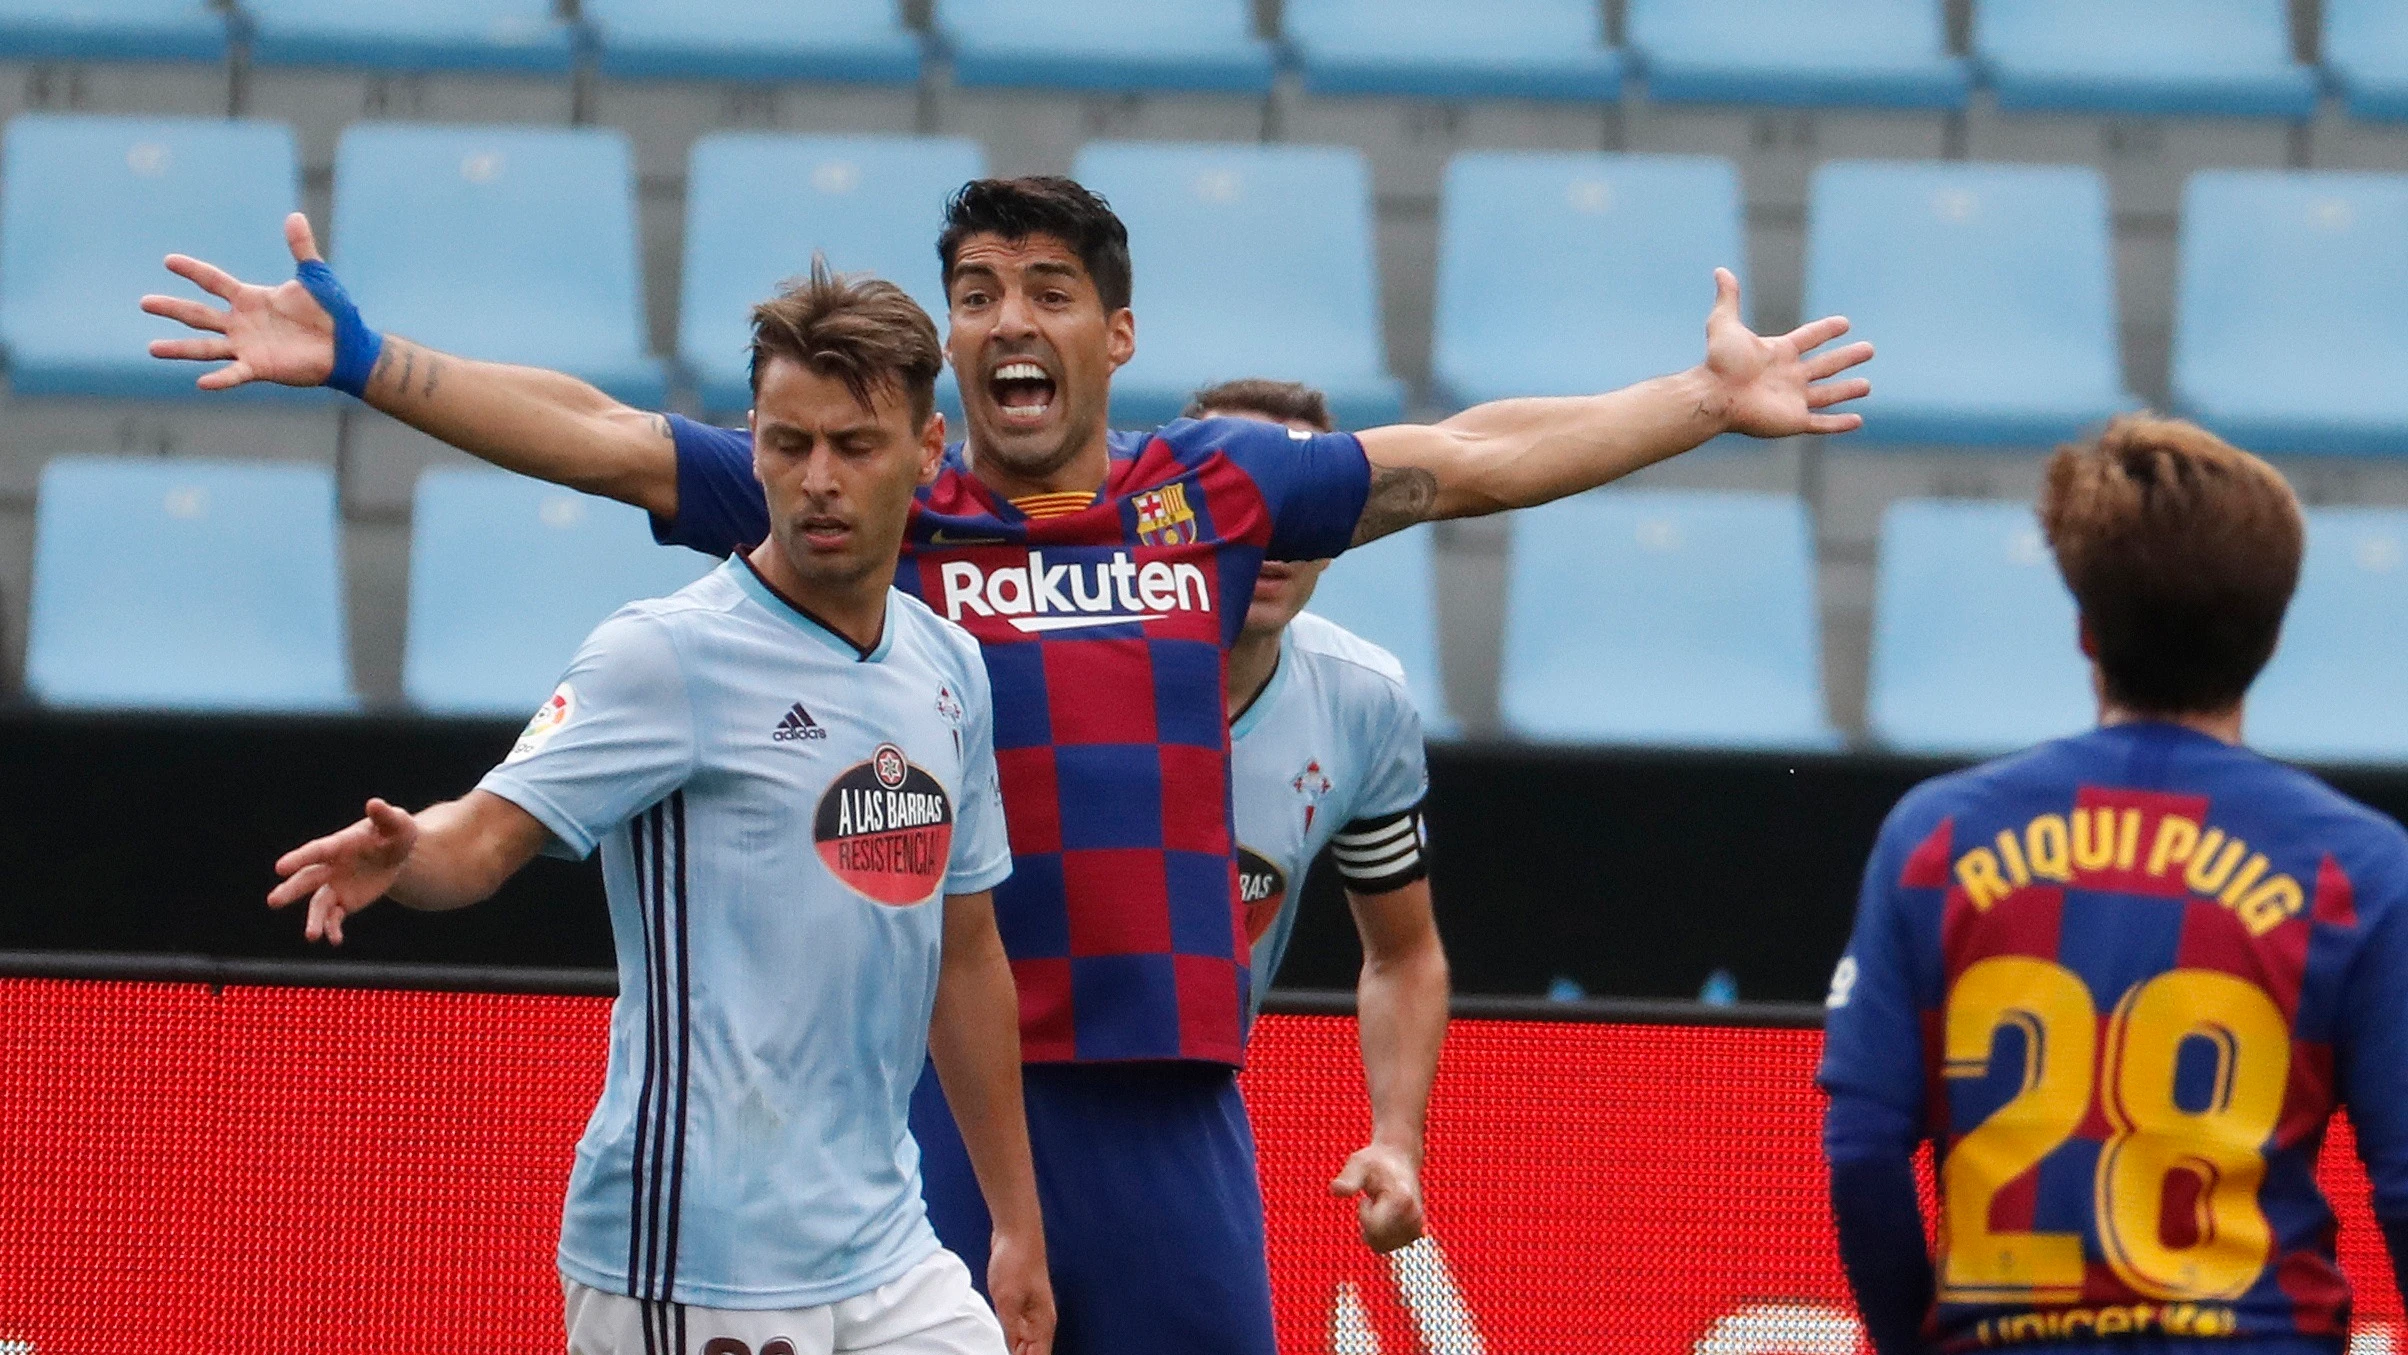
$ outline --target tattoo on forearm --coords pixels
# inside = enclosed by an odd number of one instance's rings
[[[409,392],[415,370],[415,353],[412,347],[404,345],[402,355],[402,369],[397,380],[397,394],[406,396]]]
[[[1438,486],[1434,472],[1418,467],[1383,467],[1374,465],[1367,499],[1358,521],[1351,544],[1358,546],[1429,519],[1436,503]]]
[[[430,353],[424,383],[420,392],[423,399],[432,397],[437,387],[442,362],[440,356]]]
[[[371,389],[386,377],[397,352],[403,346],[389,340],[383,346],[372,368],[366,387]]]

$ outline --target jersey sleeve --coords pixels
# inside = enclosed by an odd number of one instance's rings
[[[578,652],[551,698],[532,720],[509,755],[477,787],[516,804],[542,823],[553,839],[546,853],[580,859],[590,854],[601,837],[686,781],[696,758],[692,705],[675,645],[664,624],[649,615],[623,610],[596,629]]]
[[[1817,1075],[1818,1084],[1835,1098],[1859,1100],[1893,1113],[1848,1122],[1880,1128],[1861,1143],[1845,1132],[1826,1146],[1833,1162],[1884,1156],[1910,1149],[1925,1094],[1921,1015],[1915,994],[1915,963],[1900,872],[1921,831],[1930,829],[1910,796],[1887,819],[1866,867],[1851,939],[1836,968],[1826,1001],[1825,1053]]]
[[[762,542],[769,530],[767,507],[753,469],[752,439],[748,431],[710,426],[671,413],[667,417],[676,450],[678,499],[675,519],[652,518],[653,535],[659,544],[684,546],[721,559]]]
[[[1428,876],[1428,860],[1420,810],[1427,793],[1426,759],[1418,713],[1400,687],[1382,682],[1353,730],[1362,747],[1371,749],[1358,801],[1349,807],[1350,818],[1331,839],[1333,858],[1347,890],[1358,895],[1387,894]]]
[[[1368,496],[1370,469],[1360,441],[1350,433],[1308,434],[1262,420],[1229,418],[1201,422],[1197,432],[1248,474],[1263,495],[1273,523],[1267,555],[1274,560],[1308,560],[1332,557],[1348,548]]]
[[[993,703],[989,680],[982,661],[972,649],[962,665],[964,697],[961,801],[944,890],[949,894],[971,894],[995,888],[1009,877],[1013,865],[993,746]],[[956,650],[971,650],[971,643],[964,636]]]
[[[1420,807],[1428,792],[1425,742],[1417,708],[1402,688],[1386,687],[1369,713],[1366,746],[1374,750],[1355,817],[1359,819],[1387,817]]]
[[[2401,897],[2371,923],[2372,929],[2359,954],[2352,959],[2341,998],[2339,1062],[2343,1095],[2356,1133],[2359,1153],[2372,1181],[2374,1212],[2388,1223],[2408,1222],[2408,1098],[2400,1093],[2408,1084],[2408,897]],[[2408,1265],[2408,1257],[2395,1256],[2395,1264]]]

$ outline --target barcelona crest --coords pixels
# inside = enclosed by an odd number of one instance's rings
[[[1149,546],[1173,546],[1194,543],[1199,536],[1195,512],[1186,499],[1185,484],[1173,483],[1131,497],[1137,519],[1137,535],[1140,543]]]

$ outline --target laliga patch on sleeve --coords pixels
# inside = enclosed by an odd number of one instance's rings
[[[572,686],[565,682],[560,685],[526,725],[510,753],[504,759],[505,765],[519,761],[539,751],[576,713],[577,698]]]

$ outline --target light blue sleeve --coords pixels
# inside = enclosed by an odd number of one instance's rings
[[[1349,815],[1350,821],[1386,818],[1422,805],[1428,790],[1425,744],[1419,713],[1402,685],[1384,680],[1362,684],[1368,694],[1362,705],[1360,732],[1363,747],[1371,750],[1365,769],[1361,797]]]
[[[953,637],[953,649],[966,660],[959,664],[963,693],[961,804],[958,811],[944,891],[955,896],[991,890],[1010,876],[1012,868],[1008,831],[993,749],[993,704],[988,674],[967,636]]]
[[[672,637],[657,616],[624,609],[597,628],[580,649],[551,698],[529,724],[511,753],[477,787],[518,805],[542,823],[554,838],[546,853],[583,860],[603,836],[689,779],[696,753],[691,699]]]

